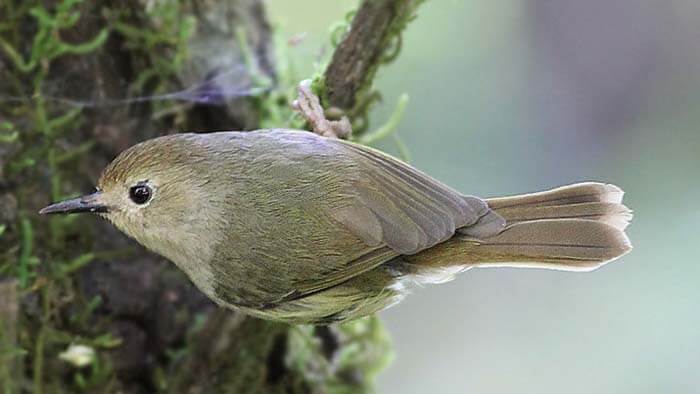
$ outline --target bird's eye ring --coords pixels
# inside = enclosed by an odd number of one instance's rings
[[[148,185],[142,184],[137,184],[129,189],[129,196],[131,200],[135,203],[140,205],[144,204],[149,201],[152,195],[152,190]]]

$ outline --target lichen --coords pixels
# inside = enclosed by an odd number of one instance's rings
[[[44,96],[56,62],[71,57],[86,56],[101,50],[114,29],[123,34],[129,24],[116,20],[79,42],[69,42],[62,39],[78,26],[81,20],[84,0],[63,0],[50,7],[41,1],[5,2],[0,6],[0,14],[7,15],[0,27],[0,56],[9,63],[2,73],[4,97],[0,109],[0,148],[6,154],[0,162],[4,176],[0,194],[13,196],[17,202],[15,219],[2,224],[0,277],[17,279],[25,317],[13,323],[17,326],[19,342],[15,349],[0,349],[4,356],[28,360],[29,369],[13,377],[12,387],[31,387],[33,392],[92,391],[112,379],[108,357],[96,357],[87,370],[75,370],[68,379],[56,368],[56,362],[47,359],[58,354],[59,350],[76,341],[93,344],[98,352],[116,345],[106,333],[91,332],[84,318],[95,306],[93,301],[69,300],[77,292],[71,275],[97,258],[94,253],[80,253],[87,249],[88,241],[80,231],[80,224],[74,217],[56,217],[39,219],[35,213],[40,201],[59,200],[76,192],[70,178],[76,171],[76,164],[94,145],[94,141],[82,141],[77,144],[66,144],[65,136],[84,122],[83,107],[67,108],[57,101]],[[175,54],[186,34],[187,24],[176,24],[182,33],[174,41],[170,32],[144,34],[147,45],[139,43],[144,50],[156,45],[171,45]],[[158,66],[151,74],[163,79],[176,70],[181,56],[175,55],[175,62],[151,55],[150,61]],[[66,322],[61,316],[64,307],[73,313]],[[134,86],[148,82],[148,77],[136,78]],[[172,14],[164,13],[165,22],[170,23]],[[138,38],[127,36],[127,46]],[[27,40],[27,26],[31,26],[31,38]],[[158,8],[152,12],[161,12],[168,9]]]
[[[0,226],[0,280],[12,280],[16,287],[19,316],[2,323],[12,325],[17,335],[13,341],[0,340],[0,363],[20,365],[15,374],[0,368],[0,390],[19,393],[19,386],[38,393],[125,391],[111,354],[125,345],[119,336],[107,331],[105,322],[95,320],[95,314],[108,300],[86,293],[79,285],[79,275],[98,261],[109,261],[124,252],[117,250],[93,251],[93,236],[84,230],[90,218],[66,217],[39,217],[35,211],[46,203],[80,193],[85,184],[76,180],[83,161],[91,157],[98,143],[79,131],[91,126],[93,100],[63,100],[45,93],[53,90],[60,66],[119,47],[133,55],[136,73],[130,77],[123,97],[156,97],[180,88],[178,76],[189,57],[189,39],[197,27],[197,19],[179,2],[172,0],[149,1],[143,9],[103,5],[96,17],[94,5],[84,0],[61,0],[50,6],[39,0],[0,3],[0,61],[5,67],[0,68]],[[329,356],[313,327],[293,327],[252,320],[232,331],[231,337],[244,342],[239,353],[217,359],[217,369],[234,368],[219,383],[228,390],[260,384],[274,392],[295,392],[322,391],[334,393],[371,391],[373,378],[391,357],[389,339],[377,318],[369,318],[332,329],[339,342]],[[250,102],[258,109],[260,127],[302,127],[302,120],[290,109],[298,81],[305,78],[295,73],[280,32],[275,35],[277,56],[275,81],[256,68],[245,30],[238,30],[237,39],[252,82]],[[178,319],[187,320],[192,327],[187,340],[157,357],[144,385],[152,390],[170,393],[182,374],[179,366],[197,352],[199,331],[208,314],[202,313],[199,320],[184,312]],[[181,104],[168,99],[149,102],[151,113],[178,113],[167,125],[184,125],[185,112]],[[61,361],[58,356],[72,346],[85,346],[95,351],[87,366],[74,366]],[[101,20],[97,28],[84,29],[90,18]],[[276,380],[266,376],[273,370],[282,375]],[[281,361],[264,359],[276,354],[283,355]],[[271,379],[261,383],[261,375]]]
[[[25,94],[24,86],[29,86],[33,99],[4,102],[0,114],[4,118],[2,143],[9,153],[2,163],[6,183],[14,186],[12,194],[18,203],[16,219],[5,224],[7,231],[0,240],[4,253],[0,262],[0,271],[4,277],[17,277],[20,294],[24,299],[37,300],[36,316],[15,322],[18,326],[19,342],[15,357],[28,358],[31,366],[32,386],[35,393],[43,393],[48,381],[54,379],[46,374],[45,350],[64,343],[60,329],[54,325],[58,299],[67,292],[70,285],[59,277],[76,260],[85,260],[85,255],[74,256],[74,251],[66,247],[70,242],[67,238],[76,233],[73,219],[52,218],[47,229],[40,226],[30,208],[41,191],[31,179],[48,179],[50,199],[64,198],[63,180],[70,162],[82,154],[88,145],[65,148],[57,143],[61,135],[79,126],[81,110],[77,109],[61,113],[42,97],[42,92],[54,61],[69,56],[79,56],[96,51],[104,44],[109,35],[109,28],[100,29],[94,36],[75,44],[62,40],[62,34],[76,25],[80,18],[78,0],[63,0],[50,9],[42,1],[24,2],[16,8],[13,2],[4,2],[2,13],[13,16],[8,20],[19,22],[2,24],[3,35],[0,39],[0,51],[10,63],[1,78],[6,79],[8,89],[5,93],[19,98]],[[26,32],[24,22],[34,26],[33,36],[27,48]],[[23,373],[15,377],[18,387],[25,386]]]
[[[372,316],[343,324],[334,328],[337,344],[337,351],[329,355],[324,353],[321,341],[314,334],[314,328],[309,326],[299,326],[290,331],[287,360],[289,367],[308,379],[323,392],[332,393],[369,393],[374,391],[375,378],[392,360],[394,355],[391,346],[391,340],[377,316]]]

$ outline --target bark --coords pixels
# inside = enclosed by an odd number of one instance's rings
[[[394,56],[388,53],[393,50],[399,51],[401,40],[400,35],[408,22],[412,19],[417,8],[424,0],[365,0],[359,7],[348,31],[334,52],[332,59],[324,74],[327,105],[345,110],[351,110],[356,104],[360,92],[371,84],[378,66],[382,63],[392,60]]]
[[[45,219],[35,213],[51,200],[90,190],[101,170],[116,154],[135,143],[162,134],[164,130],[256,129],[263,116],[260,98],[238,97],[260,76],[275,82],[270,30],[261,0],[161,2],[99,0],[82,2],[38,1],[0,3],[0,86],[0,266],[0,278],[18,278],[0,282],[0,387],[9,392],[61,393],[66,392],[176,393],[263,392],[300,393],[366,389],[383,360],[353,361],[352,352],[369,345],[382,350],[386,339],[374,320],[351,329],[295,327],[253,319],[217,307],[192,286],[188,279],[169,262],[142,249],[108,224],[93,217]],[[325,74],[330,103],[348,109],[371,80],[389,42],[407,22],[415,7],[400,7],[416,1],[364,1]],[[97,359],[88,367],[72,367],[57,356],[75,342],[86,344],[97,350]],[[71,45],[95,44],[55,56],[58,41]],[[50,24],[38,16],[56,17],[63,6],[70,11]],[[51,30],[55,24],[77,15],[75,23]],[[190,20],[197,20],[196,29],[185,35]]]
[[[0,389],[4,392],[14,392],[16,388],[13,377],[17,375],[19,371],[18,358],[14,356],[18,350],[17,336],[18,314],[19,304],[17,290],[17,281],[12,279],[0,282],[0,383]]]

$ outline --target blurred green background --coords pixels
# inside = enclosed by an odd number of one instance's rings
[[[395,342],[396,360],[379,379],[381,393],[690,393],[699,391],[700,341],[700,183],[697,178],[700,164],[700,3],[693,0],[654,1],[650,0],[540,0],[487,2],[443,0],[426,2],[404,36],[402,53],[394,64],[381,69],[376,83],[385,100],[372,115],[372,127],[378,127],[390,116],[400,93],[412,97],[398,133],[410,151],[412,164],[467,194],[491,196],[530,192],[583,180],[598,180],[616,184],[627,190],[626,202],[636,213],[629,231],[635,250],[620,260],[589,274],[509,269],[473,270],[446,284],[418,289],[400,305],[382,313]],[[270,0],[271,18],[288,37],[306,31],[304,41],[292,49],[301,75],[310,71],[327,43],[328,28],[356,2],[315,0],[295,1]],[[396,154],[396,147],[390,138],[379,146]]]

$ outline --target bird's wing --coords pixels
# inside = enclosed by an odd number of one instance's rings
[[[465,196],[407,164],[372,148],[341,140],[334,140],[334,143],[342,145],[350,157],[354,157],[359,175],[352,186],[354,194],[352,203],[333,216],[370,245],[384,244],[401,254],[414,254],[450,238],[457,229],[471,226],[488,225],[484,232],[488,233],[492,229],[494,233],[501,230],[502,224],[483,223],[479,221],[491,211],[485,201],[476,197]]]
[[[403,254],[414,254],[450,238],[457,231],[473,230],[481,235],[500,231],[504,221],[483,221],[494,215],[482,199],[461,194],[409,165],[371,148],[345,141],[330,139],[307,133],[285,130],[253,132],[239,138],[250,138],[251,143],[238,153],[237,162],[248,163],[236,172],[236,181],[230,190],[236,214],[228,217],[228,237],[214,259],[215,278],[228,294],[233,294],[250,303],[273,304],[302,297],[340,284]]]
[[[368,252],[350,261],[346,261],[331,274],[296,284],[294,298],[334,286],[371,269],[399,255],[416,253],[451,238],[457,229],[473,226],[483,235],[500,232],[505,222],[490,220],[486,222],[479,221],[490,213],[489,220],[494,214],[483,200],[475,197],[465,196],[412,167],[372,148],[341,140],[328,140],[333,144],[338,144],[354,165],[355,176],[345,178],[353,180],[347,185],[346,200],[329,210],[330,215],[366,244]]]

